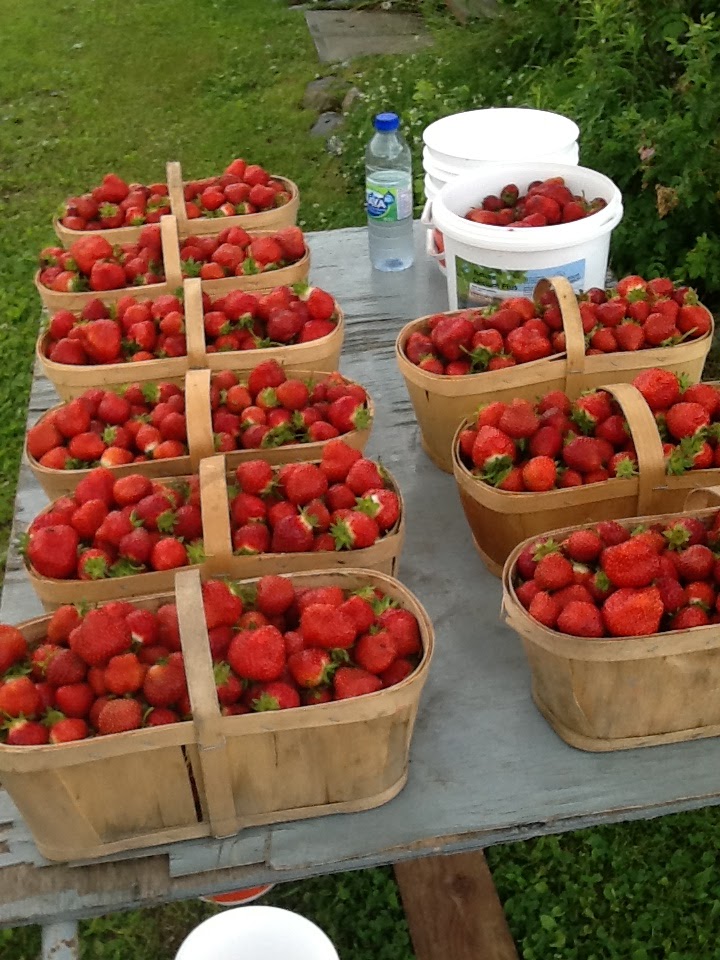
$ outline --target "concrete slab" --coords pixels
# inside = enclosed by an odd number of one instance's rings
[[[411,15],[370,11],[344,11],[325,10],[305,12],[306,21],[321,62],[335,62],[348,60],[354,57],[381,54],[407,54],[432,45],[432,40],[422,20]]]

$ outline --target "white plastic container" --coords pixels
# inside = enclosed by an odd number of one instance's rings
[[[441,118],[427,127],[423,134],[425,149],[422,158],[451,172],[477,168],[479,164],[490,162],[512,163],[527,160],[542,162],[557,162],[573,165],[577,163],[579,128],[571,119],[556,113],[525,108],[490,108],[460,113]]]
[[[491,168],[450,181],[428,204],[423,217],[425,224],[443,233],[450,310],[477,305],[485,296],[506,297],[531,294],[539,278],[558,275],[566,277],[576,291],[605,286],[611,232],[623,218],[622,195],[612,180],[597,172],[583,167],[531,162]],[[561,175],[574,194],[584,194],[587,199],[602,197],[608,203],[604,209],[584,219],[572,223],[530,228],[498,227],[475,223],[463,217],[469,210],[480,205],[485,195],[498,193],[506,183],[515,183],[523,194],[531,182]]]
[[[195,928],[183,942],[176,956],[176,960],[340,960],[332,943],[323,931],[313,923],[300,915],[280,908],[265,906],[249,906],[229,910],[211,917]]]

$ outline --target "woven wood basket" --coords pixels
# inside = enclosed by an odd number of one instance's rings
[[[137,473],[151,478],[178,477],[197,471],[203,458],[215,455],[210,400],[211,372],[207,369],[188,371],[184,379],[188,446],[188,455],[180,457],[108,467],[117,478]],[[255,459],[262,459],[274,464],[320,459],[326,441],[290,444],[279,447],[247,449],[225,454],[228,469],[235,469],[240,463]],[[26,437],[24,447],[24,455],[35,477],[50,500],[72,493],[80,481],[87,476],[91,468],[71,470],[51,469],[40,464],[28,451]],[[368,442],[374,416],[374,404],[368,394],[367,406],[371,421],[367,428],[342,435],[343,442],[362,452]],[[304,379],[310,380],[313,375],[309,370],[297,374]],[[45,416],[50,416],[61,404],[49,410]]]
[[[653,415],[640,393],[631,384],[616,384],[602,387],[614,396],[626,417],[638,459],[638,477],[624,479],[615,478],[599,483],[535,493],[515,493],[500,490],[474,477],[461,460],[458,447],[458,436],[468,423],[460,424],[453,443],[453,467],[461,502],[478,551],[491,572],[499,576],[508,556],[521,541],[558,528],[569,521],[578,524],[682,510],[688,493],[695,488],[715,486],[720,478],[720,469],[694,470],[679,476],[666,475],[662,444]]]
[[[28,747],[0,746],[0,779],[27,823],[42,854],[50,860],[67,861],[92,858],[194,838],[233,836],[246,827],[373,808],[391,800],[406,783],[411,739],[420,698],[434,650],[433,626],[418,600],[397,581],[378,573],[350,569],[300,574],[291,578],[298,588],[334,584],[350,591],[369,584],[390,595],[419,619],[423,651],[421,662],[412,674],[396,686],[354,699],[269,713],[222,717],[218,706],[198,574],[192,571],[179,572],[172,591],[139,600],[137,605],[152,609],[176,599],[193,720],[65,744]],[[46,635],[47,616],[19,625],[30,642],[38,642]],[[52,796],[52,816],[48,816],[47,799]]]
[[[483,404],[520,398],[534,401],[547,392],[561,389],[573,399],[585,391],[605,384],[630,382],[642,371],[651,367],[659,367],[686,374],[691,382],[698,382],[713,339],[713,328],[703,337],[670,347],[587,356],[578,302],[570,284],[561,276],[539,282],[534,292],[535,299],[552,287],[560,305],[567,346],[566,353],[500,370],[453,377],[425,372],[406,358],[405,346],[411,334],[422,329],[429,318],[425,316],[406,325],[399,333],[395,347],[397,364],[403,376],[420,429],[423,449],[439,468],[452,473],[452,440],[459,422],[474,413]],[[461,314],[467,311],[453,311],[447,315]],[[499,303],[503,301],[488,299],[487,303]]]
[[[100,298],[106,303],[115,303],[125,296],[130,295],[140,300],[148,300],[167,293],[173,293],[182,286],[182,278],[177,239],[177,227],[174,217],[165,216],[161,218],[161,230],[163,261],[166,279],[163,283],[140,286],[128,286],[113,290],[64,293],[54,291],[39,282],[40,270],[36,272],[34,281],[44,307],[51,313],[64,309],[72,311],[81,311],[86,304],[94,299]]]
[[[239,227],[248,231],[269,230],[275,231],[296,224],[299,206],[299,190],[294,182],[284,177],[273,175],[273,179],[281,181],[291,195],[289,202],[281,207],[250,214],[216,218],[206,217],[191,219],[187,218],[183,188],[184,184],[180,162],[173,161],[166,164],[167,180],[172,212],[176,218],[182,235],[193,234],[197,236],[214,235],[227,228]]]
[[[512,550],[503,570],[503,619],[520,635],[532,672],[532,696],[539,710],[558,735],[569,744],[583,750],[601,752],[691,740],[720,735],[720,636],[716,624],[640,637],[612,639],[587,639],[568,635],[546,628],[531,617],[518,600],[513,584],[516,561],[527,540]],[[636,517],[621,522],[628,527],[670,520],[674,514]],[[571,532],[587,525],[581,523],[551,532],[554,539],[562,540]],[[720,488],[701,492],[700,500],[720,500]],[[693,509],[688,515],[701,517],[716,513],[717,509]]]

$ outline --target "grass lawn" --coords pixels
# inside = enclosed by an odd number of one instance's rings
[[[301,218],[310,230],[363,223],[359,159],[373,105],[401,103],[413,133],[419,133],[425,114],[444,110],[463,94],[430,82],[443,59],[452,55],[471,65],[478,35],[443,15],[441,1],[422,0],[437,36],[435,51],[405,65],[393,84],[395,64],[386,58],[355,62],[341,70],[370,93],[348,125],[345,155],[329,157],[322,141],[306,135],[314,118],[300,107],[305,84],[321,72],[302,17],[278,0],[140,0],[113,5],[91,0],[1,0],[0,19],[0,335],[3,366],[0,391],[0,545],[7,543],[40,305],[31,280],[37,249],[52,240],[50,217],[64,196],[95,184],[108,169],[144,182],[161,179],[167,159],[180,159],[189,176],[206,175],[240,154],[296,179],[302,192]],[[720,957],[720,835],[717,812],[709,810],[491,848],[488,855],[523,960],[713,960]],[[381,869],[279,886],[266,901],[296,909],[318,921],[336,943],[343,960],[412,960],[409,936],[390,869]],[[82,926],[82,960],[171,960],[183,936],[214,908],[190,902],[90,920]],[[35,960],[40,946],[37,928],[0,931],[0,957],[4,960]],[[429,78],[425,85],[401,86],[412,75]]]

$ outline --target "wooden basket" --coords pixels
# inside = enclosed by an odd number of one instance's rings
[[[572,400],[586,390],[595,388],[608,382],[621,383],[631,382],[640,372],[651,367],[658,367],[686,374],[692,382],[698,382],[713,339],[713,328],[703,337],[671,347],[586,356],[581,316],[577,300],[570,284],[564,277],[554,277],[539,282],[534,291],[535,299],[552,287],[560,305],[567,347],[566,353],[499,370],[454,377],[425,372],[407,359],[404,350],[410,335],[424,327],[428,316],[412,321],[399,332],[395,347],[397,364],[403,376],[420,429],[423,449],[438,467],[447,472],[453,472],[452,440],[459,422],[469,416],[485,403],[521,398],[534,401],[547,392],[562,389]],[[501,300],[488,299],[487,303],[501,303]],[[449,316],[468,312],[454,311]]]
[[[416,670],[399,685],[354,699],[269,713],[222,717],[218,707],[198,573],[184,570],[176,577],[176,593],[144,598],[137,605],[153,609],[175,598],[194,720],[65,744],[28,747],[0,746],[0,779],[27,823],[42,855],[56,861],[87,859],[194,838],[231,836],[248,827],[333,813],[354,812],[379,806],[393,798],[406,783],[411,739],[420,698],[434,650],[433,626],[421,604],[403,585],[379,573],[351,570],[304,574],[291,578],[299,588],[333,584],[352,591],[367,584],[380,588],[418,617],[424,656]],[[19,625],[31,643],[46,635],[47,616]],[[48,797],[52,797],[52,816],[48,816]],[[118,790],[118,784],[132,784],[129,790]]]
[[[580,749],[597,752],[657,745],[720,735],[720,634],[716,624],[641,637],[610,639],[588,639],[567,635],[545,627],[530,617],[518,599],[513,586],[513,574],[518,555],[530,540],[513,549],[503,570],[503,614],[508,625],[520,635],[532,672],[532,696],[539,710],[558,735],[569,744]],[[622,522],[627,527],[671,519],[674,513],[648,517],[636,517]],[[554,539],[561,540],[582,524],[551,532]],[[716,510],[694,510],[690,516],[704,517]]]
[[[90,301],[98,298],[107,303],[115,303],[123,297],[130,295],[139,300],[148,300],[167,293],[173,293],[182,286],[182,278],[177,240],[177,228],[174,217],[165,216],[161,218],[161,229],[163,260],[165,275],[165,282],[141,286],[128,286],[118,289],[102,291],[70,292],[66,293],[53,291],[39,282],[40,270],[36,272],[34,282],[44,306],[50,313],[63,309],[79,312]]]
[[[45,610],[52,611],[65,604],[74,604],[83,602],[98,603],[114,600],[133,598],[172,591],[176,569],[165,571],[152,571],[118,577],[110,577],[96,580],[64,579],[47,578],[37,573],[26,561],[25,570],[30,582]],[[221,535],[213,529],[213,524],[224,521],[218,519],[217,511],[206,504],[206,497],[201,503],[204,539],[210,534],[211,542]],[[202,569],[205,564],[194,564],[182,569]],[[161,478],[171,482],[180,478],[165,475]],[[44,514],[52,509],[52,502],[40,514]]]
[[[601,387],[614,396],[626,417],[638,458],[638,476],[626,479],[614,478],[604,482],[536,493],[517,493],[500,490],[474,477],[460,459],[458,445],[459,434],[469,423],[460,424],[453,443],[453,467],[461,502],[478,551],[491,572],[499,576],[506,559],[518,543],[560,527],[569,521],[582,524],[604,520],[682,510],[688,493],[695,488],[714,486],[720,477],[720,469],[694,470],[679,476],[666,475],[662,444],[654,417],[639,391],[629,383]]]
[[[201,459],[215,455],[210,402],[211,372],[207,369],[188,371],[184,379],[186,420],[189,454],[180,457],[131,463],[107,468],[118,478],[136,473],[151,478],[180,477],[197,471]],[[234,470],[240,463],[255,459],[262,459],[272,464],[276,464],[319,459],[327,441],[289,444],[280,447],[245,449],[226,454],[227,467]],[[80,481],[90,473],[91,468],[70,470],[48,468],[40,464],[28,451],[26,436],[24,446],[24,455],[35,477],[50,500],[72,493]],[[341,439],[353,448],[363,451],[369,439],[374,413],[374,404],[368,394],[367,405],[371,420],[367,428],[342,435]],[[309,380],[313,375],[310,371],[303,371],[298,375]],[[62,405],[56,405],[41,418],[50,415]]]
[[[397,525],[371,546],[363,549],[297,553],[273,553],[239,556],[233,555],[229,516],[227,482],[227,467],[223,455],[202,459],[200,466],[200,481],[205,541],[206,562],[203,566],[203,575],[214,575],[223,571],[234,578],[242,579],[270,574],[290,574],[315,570],[334,570],[352,567],[372,570],[396,577],[405,534],[405,509],[400,490],[391,476],[391,484],[400,501],[400,517]],[[206,516],[210,522],[205,525]]]
[[[247,374],[262,361],[274,359],[278,361],[289,375],[301,372],[332,372],[338,369],[345,331],[344,314],[337,304],[338,320],[334,330],[325,337],[313,341],[284,346],[235,351],[206,352],[202,295],[206,283],[197,278],[185,279],[184,288],[185,318],[188,349],[188,361],[191,369],[208,368],[212,371],[231,370],[238,373]],[[226,281],[213,281],[221,284]]]
[[[193,234],[199,236],[216,234],[227,228],[238,227],[251,232],[259,230],[270,230],[274,231],[296,224],[299,206],[299,190],[294,182],[284,177],[275,176],[271,178],[283,182],[291,197],[287,204],[281,207],[249,214],[217,218],[204,217],[187,219],[181,165],[175,161],[167,164],[167,180],[172,212],[177,220],[181,235]]]

